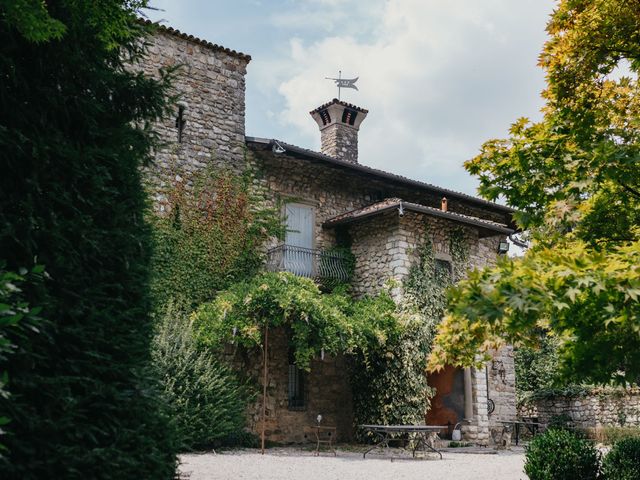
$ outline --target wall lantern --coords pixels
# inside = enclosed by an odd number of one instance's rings
[[[502,255],[507,253],[509,250],[509,243],[506,241],[500,241],[498,248],[498,253]]]

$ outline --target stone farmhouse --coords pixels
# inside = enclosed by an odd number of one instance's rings
[[[245,133],[245,76],[251,57],[161,25],[149,39],[148,55],[140,67],[148,74],[156,75],[159,68],[182,64],[175,87],[181,98],[174,115],[156,127],[168,144],[156,153],[156,162],[150,173],[151,182],[164,183],[176,165],[190,173],[211,163],[239,172],[251,165],[261,170],[260,187],[285,203],[288,231],[284,242],[270,249],[268,267],[314,278],[340,278],[344,274],[339,257],[326,251],[347,241],[356,260],[351,284],[357,295],[376,294],[390,279],[400,284],[417,258],[416,250],[430,234],[438,263],[451,269],[450,234],[461,230],[469,252],[469,267],[474,268],[493,264],[508,235],[514,232],[511,209],[478,198],[367,166],[358,156],[358,131],[369,113],[366,109],[334,99],[310,111],[319,128],[322,148],[318,153],[277,139],[251,137]],[[337,426],[338,439],[350,439],[353,433],[351,393],[343,358],[316,358],[308,374],[298,370],[288,354],[288,341],[283,331],[270,336],[270,371],[267,406],[267,439],[277,442],[302,442],[320,412],[324,423]],[[427,424],[454,424],[465,419],[464,438],[481,443],[488,443],[490,425],[516,417],[513,351],[507,346],[483,369],[448,368],[428,380],[438,391],[426,419]],[[252,428],[259,432],[259,407],[251,415]],[[399,302],[403,294],[398,288],[393,292]]]

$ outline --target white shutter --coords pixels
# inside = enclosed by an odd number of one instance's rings
[[[285,240],[285,269],[300,276],[312,277],[314,272],[314,256],[312,251],[314,236],[314,211],[312,206],[290,203],[286,205],[286,222],[287,228]]]

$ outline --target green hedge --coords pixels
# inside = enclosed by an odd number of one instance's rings
[[[135,55],[142,27],[136,20],[138,9],[145,1],[58,1],[18,3],[0,2],[0,120],[0,255],[11,272],[43,263],[48,275],[42,283],[24,286],[24,301],[42,307],[43,324],[36,329],[9,332],[9,340],[17,346],[7,364],[9,398],[0,398],[0,408],[10,419],[4,441],[7,448],[0,462],[2,479],[173,479],[176,463],[174,437],[149,370],[149,344],[152,332],[148,296],[149,229],[142,220],[147,201],[141,187],[140,168],[148,160],[152,139],[147,128],[156,117],[164,113],[167,84],[132,73],[126,67],[122,48]],[[58,21],[54,37],[42,38],[42,17],[47,22],[47,11]],[[39,43],[28,41],[36,32]]]

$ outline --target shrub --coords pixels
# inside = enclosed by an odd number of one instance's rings
[[[239,443],[244,444],[251,441],[242,431],[245,423],[244,410],[251,397],[246,387],[239,382],[236,375],[227,367],[218,361],[210,351],[199,349],[194,340],[189,320],[184,308],[170,302],[161,313],[153,343],[152,356],[170,406],[173,421],[177,429],[181,446],[185,450],[201,449],[214,446]]]
[[[599,454],[592,443],[567,430],[553,428],[534,438],[526,448],[526,460],[524,470],[531,480],[594,480],[598,478],[599,472]]]
[[[605,479],[612,480],[635,480],[640,479],[640,438],[636,437],[630,437],[617,442],[605,457],[603,463],[603,474]]]

